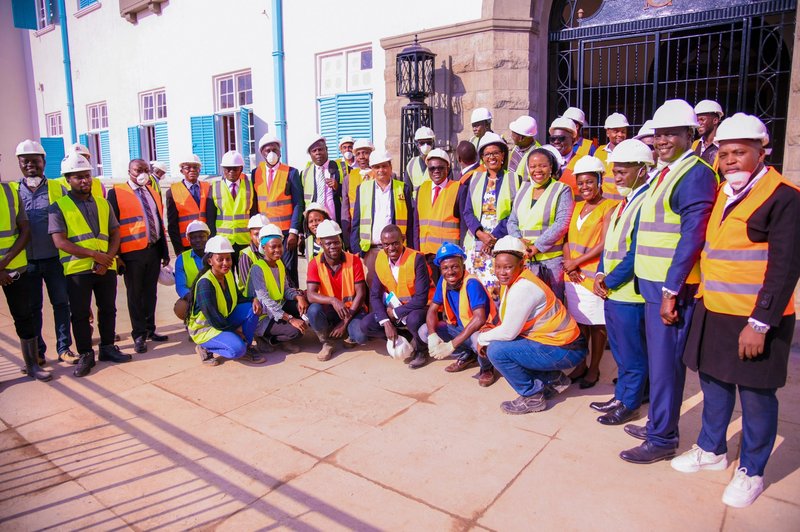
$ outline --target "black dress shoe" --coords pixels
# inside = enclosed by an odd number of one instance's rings
[[[676,447],[659,447],[647,441],[638,446],[621,452],[619,457],[631,463],[642,464],[649,464],[673,458],[676,454]]]
[[[134,351],[137,353],[143,353],[147,352],[147,348],[145,336],[141,336],[134,340]]]
[[[120,349],[115,345],[108,346],[100,346],[99,351],[99,361],[108,361],[118,363],[128,362],[132,360],[132,356],[127,354],[122,353]]]
[[[593,409],[600,412],[609,412],[614,410],[620,406],[623,403],[614,397],[609,400],[604,402],[591,402],[589,406]]]
[[[646,426],[640,426],[629,424],[624,427],[624,431],[631,436],[637,439],[646,440],[647,436]]]
[[[418,350],[413,359],[409,362],[408,367],[411,369],[418,369],[426,365],[429,361],[428,351]]]
[[[162,335],[155,332],[152,332],[147,335],[147,339],[157,342],[163,342],[168,340],[170,338],[166,335]]]
[[[617,407],[617,408],[602,415],[597,418],[598,422],[604,425],[618,425],[637,419],[639,415],[638,409],[629,409],[623,404]]]

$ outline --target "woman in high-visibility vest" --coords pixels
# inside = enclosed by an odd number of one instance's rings
[[[304,247],[306,260],[310,261],[323,250],[317,241],[316,236],[316,230],[320,223],[325,220],[329,220],[330,216],[324,206],[316,202],[312,202],[306,206],[304,214]]]
[[[591,359],[589,366],[584,363],[578,366],[570,376],[574,381],[578,379],[581,390],[590,388],[596,384],[599,378],[599,365],[605,348],[607,337],[605,325],[604,301],[592,291],[595,276],[604,244],[604,236],[607,230],[611,213],[618,202],[603,198],[602,178],[607,168],[601,159],[591,156],[584,156],[575,166],[576,182],[583,201],[576,202],[569,228],[568,237],[564,250],[565,303],[571,315],[576,321],[589,344]]]

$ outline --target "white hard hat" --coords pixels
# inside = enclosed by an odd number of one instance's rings
[[[653,128],[653,120],[647,120],[641,127],[638,132],[634,137],[634,139],[641,139],[641,138],[654,136],[655,132]]]
[[[395,341],[387,340],[387,352],[390,357],[396,360],[403,360],[412,354],[413,348],[405,337],[398,335]]]
[[[444,160],[450,167],[450,160],[447,152],[440,148],[437,148],[430,151],[425,158],[426,162],[427,162],[434,158],[438,158]]]
[[[369,161],[370,166],[372,166],[386,162],[390,162],[392,157],[388,151],[374,151],[370,154]]]
[[[576,107],[569,107],[561,116],[565,118],[568,118],[574,122],[579,123],[582,125],[586,125],[586,120],[585,113],[580,109]]]
[[[359,139],[354,142],[353,150],[354,152],[361,149],[367,149],[371,151],[375,150],[373,143],[367,139]]]
[[[355,141],[353,137],[349,136],[345,136],[341,138],[340,138],[338,146],[341,147],[342,144],[349,143],[354,143]]]
[[[649,146],[641,141],[636,139],[627,139],[616,146],[609,156],[609,162],[614,163],[645,163],[649,165],[655,164],[653,153]]]
[[[510,235],[507,235],[497,240],[493,248],[493,255],[504,252],[523,254],[527,251],[525,245],[520,238],[514,237]]]
[[[46,154],[44,149],[40,143],[29,139],[26,139],[17,145],[15,154],[16,156],[25,155],[40,155],[45,156]]]
[[[304,212],[304,216],[307,216],[309,212],[314,211],[319,211],[327,214],[327,209],[321,204],[317,202],[312,202],[307,204]]]
[[[430,139],[435,140],[435,135],[434,131],[430,128],[425,126],[422,126],[416,130],[414,137],[415,141],[426,139]]]
[[[621,128],[626,128],[630,125],[627,119],[623,114],[619,113],[613,113],[607,117],[604,124],[604,129]]]
[[[536,120],[532,117],[527,115],[522,115],[509,124],[509,129],[513,132],[526,137],[534,137],[538,132],[538,128]]]
[[[89,149],[85,146],[79,143],[73,143],[70,147],[68,151],[79,153],[85,157],[89,157],[91,155]]]
[[[161,268],[159,274],[158,283],[167,286],[171,286],[175,285],[175,275],[173,270],[170,265],[166,265]]]
[[[316,236],[318,239],[342,235],[342,230],[338,223],[332,220],[328,219],[321,222],[317,227],[317,234]]]
[[[185,235],[187,239],[191,233],[196,232],[204,232],[210,235],[210,230],[207,224],[201,220],[194,220],[189,223],[186,229]]]
[[[234,251],[233,247],[229,240],[223,236],[218,235],[213,237],[209,238],[206,244],[204,252],[207,253],[233,253]]]
[[[545,144],[547,145],[542,145],[542,148],[553,154],[558,164],[559,168],[564,166],[565,161],[562,155],[557,148],[550,144]]]
[[[260,228],[258,236],[259,241],[266,237],[271,237],[275,236],[283,238],[283,232],[279,227],[274,224],[269,224],[269,223]]]
[[[178,160],[178,165],[185,164],[193,164],[202,165],[201,161],[198,155],[191,153],[187,154],[184,154],[182,158]]]
[[[505,141],[499,134],[492,132],[486,132],[480,140],[478,151],[481,152],[488,146],[493,144],[500,145],[503,149],[508,150],[507,145]]]
[[[492,116],[489,110],[485,108],[481,107],[473,110],[471,114],[471,124],[474,124],[478,122],[487,121],[492,121]]]
[[[168,171],[167,165],[165,163],[158,161],[151,161],[151,167],[155,169],[161,170],[162,172],[167,173]]]
[[[719,103],[715,101],[706,99],[701,101],[697,103],[694,109],[696,115],[708,113],[713,113],[717,114],[720,118],[724,116],[724,113]]]
[[[604,174],[606,170],[605,164],[597,157],[586,155],[577,160],[574,166],[573,173],[576,176],[583,173],[595,173]]]
[[[220,166],[225,167],[229,168],[234,167],[244,166],[244,161],[242,155],[237,151],[228,151],[223,155]]]
[[[269,133],[265,133],[267,134],[262,135],[259,140],[258,147],[259,153],[265,145],[275,143],[280,147],[281,143],[280,139],[274,135]]]
[[[310,142],[307,145],[307,152],[310,152],[311,147],[318,142],[321,141],[327,145],[327,141],[326,141],[325,137],[320,134],[317,134],[316,136],[312,138]]]
[[[719,125],[714,140],[720,142],[734,140],[757,140],[761,142],[762,146],[766,146],[770,140],[765,126],[762,121],[755,116],[742,113],[737,113],[726,119]]]
[[[74,151],[69,153],[61,162],[61,171],[62,175],[66,175],[68,173],[73,173],[85,171],[91,171],[92,167],[89,161],[82,155]]]
[[[577,129],[574,122],[570,119],[566,117],[559,117],[554,119],[550,125],[548,132],[552,135],[554,130],[559,129],[570,131],[573,133],[573,137],[577,137]]]
[[[695,128],[699,127],[694,110],[690,104],[684,100],[680,99],[673,99],[665,102],[654,113],[652,122],[654,130],[657,129],[677,127],[686,127]]]
[[[270,223],[267,217],[263,214],[259,213],[250,217],[247,227],[248,230],[256,228],[261,228],[266,225]]]

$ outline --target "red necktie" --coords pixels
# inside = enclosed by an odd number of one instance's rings
[[[658,182],[657,180],[656,189],[662,183],[664,178],[670,170],[669,167],[665,167],[661,172],[659,175]]]
[[[441,189],[440,186],[434,186],[433,198],[432,203],[435,204]]]
[[[621,216],[623,212],[628,200],[627,197],[624,197],[620,205],[622,205],[621,206],[616,217],[615,222],[617,219],[618,221]]]
[[[274,168],[270,168],[269,170],[269,174],[267,184],[267,191],[271,190],[274,176]]]

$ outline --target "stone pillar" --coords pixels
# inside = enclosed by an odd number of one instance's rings
[[[792,64],[790,82],[790,90],[787,117],[783,167],[783,175],[796,184],[800,184],[800,33],[795,28]],[[797,20],[800,20],[800,2],[797,9]]]

